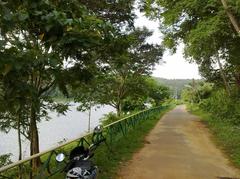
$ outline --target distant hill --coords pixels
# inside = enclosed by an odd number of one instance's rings
[[[152,77],[161,84],[166,86],[170,88],[172,92],[173,97],[175,97],[180,98],[181,92],[185,85],[192,83],[192,79],[168,79],[156,77]],[[200,80],[195,80],[195,82],[198,82],[202,80]]]

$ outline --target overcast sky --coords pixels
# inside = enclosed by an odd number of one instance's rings
[[[199,74],[198,68],[196,64],[190,64],[184,59],[182,54],[183,48],[182,46],[179,46],[176,54],[172,55],[167,52],[165,53],[163,57],[163,61],[165,61],[165,63],[160,65],[157,65],[156,68],[153,73],[153,76],[165,78],[170,79],[193,79],[191,78],[197,79],[201,78]],[[138,17],[135,21],[135,25],[138,27],[146,26],[149,29],[154,31],[153,35],[150,39],[149,37],[149,42],[161,44],[161,35],[158,29],[159,24],[158,23],[158,22],[151,21],[149,20],[137,11],[136,13]]]

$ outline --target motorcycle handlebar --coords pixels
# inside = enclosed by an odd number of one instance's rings
[[[102,138],[104,139],[101,139],[95,143],[92,143],[94,144],[89,147],[89,151],[92,152],[95,150],[96,150],[96,149],[101,143],[106,141],[106,138]]]

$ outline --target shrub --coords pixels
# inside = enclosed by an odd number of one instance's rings
[[[212,93],[212,95],[208,98],[203,100],[199,103],[199,107],[205,111],[210,113],[220,120],[224,120],[223,121],[232,123],[235,125],[239,125],[240,123],[240,102],[238,98],[234,95],[233,94],[230,98],[226,93],[225,90],[221,89]]]
[[[0,167],[13,163],[12,162],[10,159],[10,158],[12,154],[11,153],[7,153],[9,154],[0,155]]]
[[[118,117],[116,113],[111,112],[107,114],[106,113],[102,119],[101,117],[101,122],[103,126],[104,124],[104,126],[114,122],[120,119],[119,115]]]

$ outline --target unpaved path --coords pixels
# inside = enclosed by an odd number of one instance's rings
[[[163,116],[163,117],[147,137],[145,147],[135,154],[132,160],[121,168],[117,178],[120,179],[201,179],[224,178],[235,178],[240,176],[239,171],[231,165],[227,159],[211,140],[211,136],[209,132],[196,116],[190,114],[186,111],[185,106],[182,105],[177,107]]]

